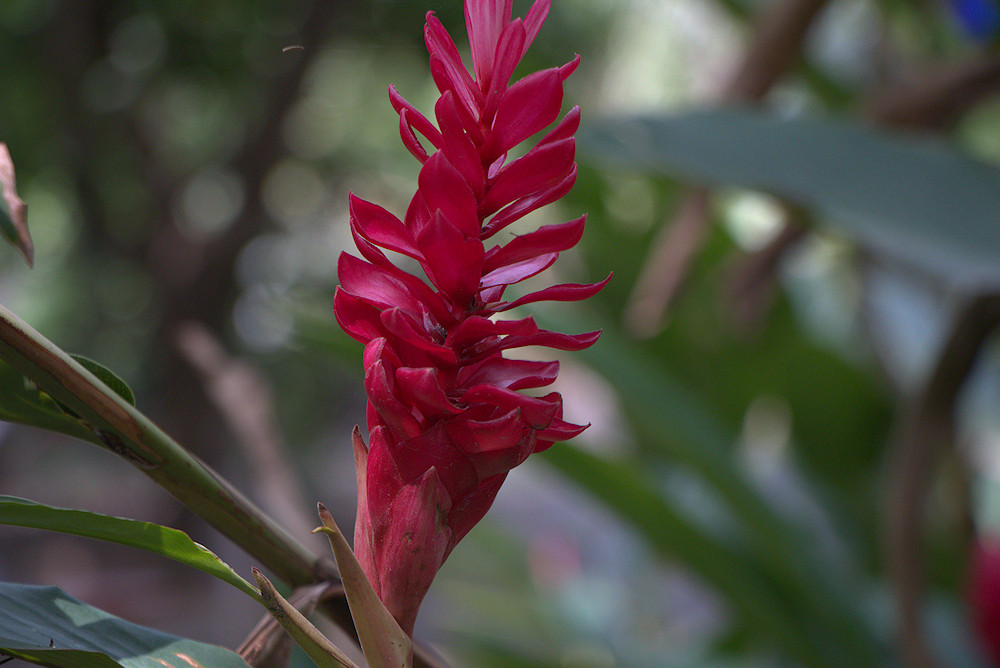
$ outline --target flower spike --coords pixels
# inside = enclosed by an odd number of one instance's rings
[[[579,64],[578,56],[564,66],[537,72],[512,83],[512,75],[551,9],[549,0],[536,0],[525,18],[512,18],[512,0],[465,0],[472,64],[467,67],[450,35],[431,12],[424,30],[432,75],[441,93],[431,116],[425,116],[390,86],[389,99],[400,118],[400,138],[419,163],[418,189],[402,219],[379,206],[350,194],[350,227],[361,257],[343,254],[338,264],[340,283],[334,301],[335,315],[346,332],[366,346],[364,357],[369,443],[354,435],[359,490],[354,552],[375,592],[406,633],[411,635],[419,604],[448,554],[489,509],[508,472],[532,455],[587,428],[564,421],[561,394],[522,394],[553,384],[559,363],[509,359],[504,352],[529,345],[576,351],[595,344],[600,332],[572,335],[540,329],[531,317],[506,321],[496,316],[524,304],[546,301],[578,301],[592,296],[608,283],[554,285],[505,302],[505,289],[545,270],[582,237],[586,217],[544,227],[487,247],[484,242],[527,214],[566,195],[576,180],[575,138],[581,114],[575,106],[558,122],[563,100],[563,83]],[[394,265],[381,249],[400,253],[419,263],[430,284]],[[555,123],[546,135],[518,159],[507,160],[508,152]]]

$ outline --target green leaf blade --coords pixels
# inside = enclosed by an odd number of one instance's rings
[[[71,357],[106,385],[120,397],[134,407],[136,404],[134,393],[124,380],[112,371],[99,363],[81,355],[73,355]]]
[[[903,260],[959,285],[1000,284],[1000,225],[996,225],[996,212],[1000,210],[1000,170],[966,155],[942,141],[913,137],[829,118],[785,118],[748,108],[715,108],[664,116],[614,119],[584,130],[579,136],[582,149],[611,163],[643,168],[655,173],[716,185],[734,185],[767,192],[810,209],[820,216],[821,221],[878,251]]]
[[[220,647],[178,637],[132,623],[73,598],[57,587],[0,583],[0,652],[42,665],[57,668],[144,668],[151,666],[162,668],[191,668],[197,666],[216,668],[247,668],[247,664],[236,654]]]
[[[19,526],[52,531],[102,540],[149,551],[200,570],[233,586],[259,602],[260,596],[256,588],[238,575],[235,571],[210,551],[192,540],[184,532],[151,523],[99,514],[86,511],[48,506],[24,499],[0,495],[0,524]]]
[[[79,419],[71,415],[48,395],[26,380],[22,374],[4,362],[0,360],[0,420],[36,427],[68,435],[86,441],[99,444],[98,438],[94,432],[83,425]]]

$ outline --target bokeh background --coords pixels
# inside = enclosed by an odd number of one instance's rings
[[[866,245],[811,211],[729,183],[706,192],[697,178],[615,162],[581,138],[579,181],[570,196],[530,220],[539,225],[589,214],[585,239],[549,272],[545,282],[593,282],[615,271],[613,282],[589,303],[548,309],[537,316],[566,331],[606,330],[593,351],[564,358],[560,381],[569,420],[593,424],[572,450],[559,445],[513,472],[488,518],[456,550],[437,579],[418,622],[417,637],[459,666],[840,665],[837,656],[913,657],[928,649],[943,665],[980,666],[987,658],[968,607],[970,550],[999,530],[994,488],[1000,462],[995,304],[968,301],[997,288],[995,279],[969,286]],[[30,271],[13,249],[0,253],[0,301],[66,350],[93,358],[120,374],[135,389],[139,408],[321,552],[324,541],[308,535],[315,501],[323,500],[346,530],[353,525],[355,484],[349,433],[365,417],[360,346],[337,330],[331,307],[337,254],[351,248],[346,206],[348,190],[401,214],[416,187],[417,164],[402,147],[386,91],[389,84],[426,112],[436,97],[421,39],[425,12],[433,9],[465,49],[459,0],[174,1],[6,0],[0,4],[0,140],[10,145],[37,252]],[[558,66],[580,53],[583,64],[567,84],[566,103],[582,106],[585,124],[635,114],[669,115],[722,104],[754,104],[782,118],[833,118],[922,140],[994,166],[1000,159],[1000,56],[994,47],[1000,12],[991,1],[903,2],[896,0],[557,0],[521,71]],[[236,590],[155,557],[80,539],[0,526],[0,580],[59,585],[72,595],[133,621],[230,647],[238,646],[261,612]],[[0,424],[0,493],[181,527],[247,575],[252,561],[129,465],[104,451],[35,429]],[[984,334],[954,345],[976,359],[939,409],[929,464],[913,468],[909,433],[962,317],[981,323]],[[895,541],[889,529],[915,516],[919,531]],[[921,641],[907,634],[906,610],[920,612]],[[907,564],[917,564],[927,586],[906,585]]]

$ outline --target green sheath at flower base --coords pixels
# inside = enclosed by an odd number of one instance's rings
[[[252,572],[259,585],[264,604],[272,615],[319,668],[359,668],[341,650],[334,645],[301,613],[278,593],[270,581],[257,569],[253,567]]]
[[[323,533],[327,535],[336,559],[360,643],[370,668],[408,668],[412,663],[412,642],[380,600],[365,575],[354,554],[325,506],[320,502],[318,509],[323,526],[315,529],[314,533]],[[354,432],[355,439],[361,439],[356,428]]]
[[[564,196],[576,181],[575,139],[581,113],[574,107],[561,119],[563,83],[579,64],[578,56],[566,65],[531,74],[511,84],[511,77],[548,15],[550,0],[536,0],[524,19],[512,17],[512,0],[466,0],[465,7],[473,70],[467,69],[453,40],[431,12],[424,30],[431,72],[440,92],[432,122],[390,87],[390,101],[399,115],[402,142],[421,164],[417,191],[402,219],[375,204],[350,195],[351,229],[361,258],[344,253],[337,262],[340,282],[334,301],[335,316],[345,331],[366,346],[364,357],[369,443],[355,439],[359,499],[354,551],[376,593],[406,632],[411,635],[420,604],[435,575],[453,548],[487,512],[508,472],[531,455],[586,429],[562,420],[562,397],[556,392],[535,396],[521,393],[554,383],[559,363],[509,359],[505,352],[526,345],[578,351],[596,342],[599,332],[571,336],[540,329],[531,317],[506,321],[496,316],[531,302],[585,300],[607,283],[555,285],[508,301],[505,289],[544,271],[583,236],[585,217],[515,236],[503,231],[529,213]],[[380,248],[400,253],[418,262],[431,284],[396,267]],[[553,125],[521,158],[508,160],[508,152]]]

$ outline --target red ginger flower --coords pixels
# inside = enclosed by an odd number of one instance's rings
[[[416,192],[402,221],[383,208],[350,194],[350,226],[362,259],[343,253],[338,262],[340,283],[333,301],[337,320],[345,331],[365,345],[364,359],[369,445],[354,437],[359,496],[354,551],[379,597],[407,633],[411,635],[417,609],[438,569],[455,545],[487,512],[509,470],[556,441],[571,438],[586,428],[563,421],[560,393],[531,396],[518,391],[550,385],[556,378],[559,363],[507,359],[503,351],[529,345],[576,351],[594,344],[600,332],[571,336],[540,329],[532,319],[492,320],[494,315],[531,302],[584,300],[607,283],[556,285],[511,301],[503,300],[506,287],[542,272],[582,237],[585,218],[542,228],[488,248],[483,243],[528,213],[565,195],[576,179],[574,134],[581,118],[576,106],[522,158],[508,161],[506,152],[555,122],[561,109],[564,80],[577,68],[579,57],[562,67],[536,72],[510,85],[512,74],[549,12],[550,0],[536,0],[525,18],[511,20],[512,0],[466,0],[465,8],[474,72],[468,72],[452,39],[432,12],[428,14],[425,35],[433,78],[442,94],[434,107],[437,127],[390,87],[390,99],[399,116],[402,142],[422,164]],[[419,262],[431,285],[395,266],[378,247],[405,255]],[[436,150],[428,153],[417,133]]]

